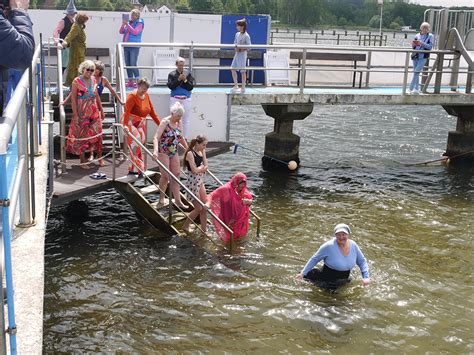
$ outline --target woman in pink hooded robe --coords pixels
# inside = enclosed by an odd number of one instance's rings
[[[230,228],[234,234],[234,240],[246,235],[248,230],[250,207],[252,203],[252,196],[247,187],[247,179],[245,174],[239,172],[232,177],[230,181],[215,190],[209,195],[207,204],[214,214]],[[214,226],[221,239],[227,244],[230,240],[230,234],[217,220],[213,219]]]

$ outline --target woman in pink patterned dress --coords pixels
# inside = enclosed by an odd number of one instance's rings
[[[94,62],[87,60],[80,64],[78,71],[82,74],[73,80],[71,94],[73,117],[69,127],[69,131],[66,148],[68,152],[80,156],[81,168],[85,169],[89,169],[85,155],[86,151],[92,154],[96,153],[99,160],[99,167],[104,165],[102,158],[102,121],[104,117],[103,108],[97,90],[97,84],[93,76],[95,69]]]

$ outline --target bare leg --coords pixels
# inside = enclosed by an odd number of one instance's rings
[[[80,162],[81,164],[88,163],[88,162],[85,156],[85,153],[81,153],[83,154],[80,154]],[[80,167],[83,169],[87,170],[91,168],[87,165],[81,165]]]
[[[170,158],[169,157],[169,162],[170,170],[173,174],[173,175],[179,179],[180,175],[180,166],[179,155],[177,154]],[[180,207],[184,207],[183,203],[181,200],[180,189],[180,185],[174,181],[170,181],[171,186],[171,190],[175,200],[175,204]]]
[[[236,70],[233,70],[232,68],[231,72],[234,84],[234,88],[238,88],[238,81],[237,74]]]
[[[159,204],[164,204],[165,202],[165,195],[164,191],[165,191],[168,185],[169,179],[167,174],[160,166],[160,171],[161,173],[159,182],[160,196],[159,200]],[[159,161],[167,168],[169,169],[170,161],[169,157],[165,154],[159,152],[158,157]]]
[[[97,153],[98,165],[101,167],[105,166],[104,160],[102,158],[102,152],[99,152]]]
[[[246,71],[242,71],[241,73],[242,77],[242,92],[245,92],[245,87],[247,79],[247,76]]]
[[[200,222],[202,231],[205,233],[207,232],[207,212],[205,208],[201,208],[200,214]],[[199,195],[201,202],[205,204],[207,201],[207,195],[204,184],[202,184],[200,188]]]
[[[189,227],[192,221],[202,212],[202,208],[198,201],[194,200],[193,202],[194,208],[192,212],[190,214],[189,212],[188,218],[183,225],[183,230],[187,233],[189,233],[190,232]]]

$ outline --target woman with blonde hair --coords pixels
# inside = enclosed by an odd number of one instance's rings
[[[65,84],[67,86],[71,86],[72,82],[77,75],[77,68],[85,61],[86,43],[85,23],[90,19],[87,14],[83,12],[80,12],[76,15],[74,24],[72,26],[70,31],[62,43],[58,43],[58,48],[62,49],[70,47],[68,68]]]
[[[93,76],[95,69],[94,62],[87,60],[80,64],[79,69],[80,75],[73,80],[72,84],[71,95],[70,94],[72,105],[73,117],[70,124],[66,147],[67,151],[80,157],[81,167],[84,169],[89,169],[85,155],[86,151],[92,154],[97,153],[100,167],[104,165],[103,161],[100,159],[102,154],[102,121],[104,114],[101,102],[97,90],[97,85]]]
[[[130,12],[130,20],[124,20],[120,28],[119,33],[124,35],[123,36],[122,42],[140,43],[142,39],[142,34],[144,27],[144,21],[140,17],[140,10],[135,9]],[[138,57],[140,49],[139,47],[124,47],[124,58],[126,66],[137,66],[138,61]],[[130,88],[132,87],[136,89],[139,76],[139,70],[135,68],[127,69],[128,83],[125,85]]]
[[[188,150],[188,146],[183,134],[183,126],[181,120],[184,114],[184,109],[180,102],[176,102],[170,109],[171,115],[162,120],[154,137],[154,158],[159,160],[173,175],[179,179],[180,175],[180,164],[178,152],[179,142]],[[181,208],[188,208],[182,203],[180,192],[180,186],[175,182],[170,180],[167,173],[160,166],[161,174],[159,182],[160,194],[159,204],[165,204],[165,197],[164,192],[170,182],[172,194],[174,197],[176,205]]]

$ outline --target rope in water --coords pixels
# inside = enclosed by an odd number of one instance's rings
[[[424,162],[416,163],[411,163],[405,164],[403,165],[410,166],[428,165],[430,164],[440,162],[442,162],[446,164],[450,162],[449,161],[457,158],[463,156],[467,155],[472,154],[474,153],[474,150],[472,150],[470,151],[452,156],[451,157],[445,156],[442,158],[428,161]]]
[[[260,156],[262,155],[261,153],[251,149],[239,144],[235,144],[233,153],[236,154],[238,148],[242,148],[243,149],[251,152]],[[265,154],[263,154],[264,157],[268,157],[267,158],[282,164],[286,166],[288,166],[288,162],[286,162],[276,158],[274,158]]]

